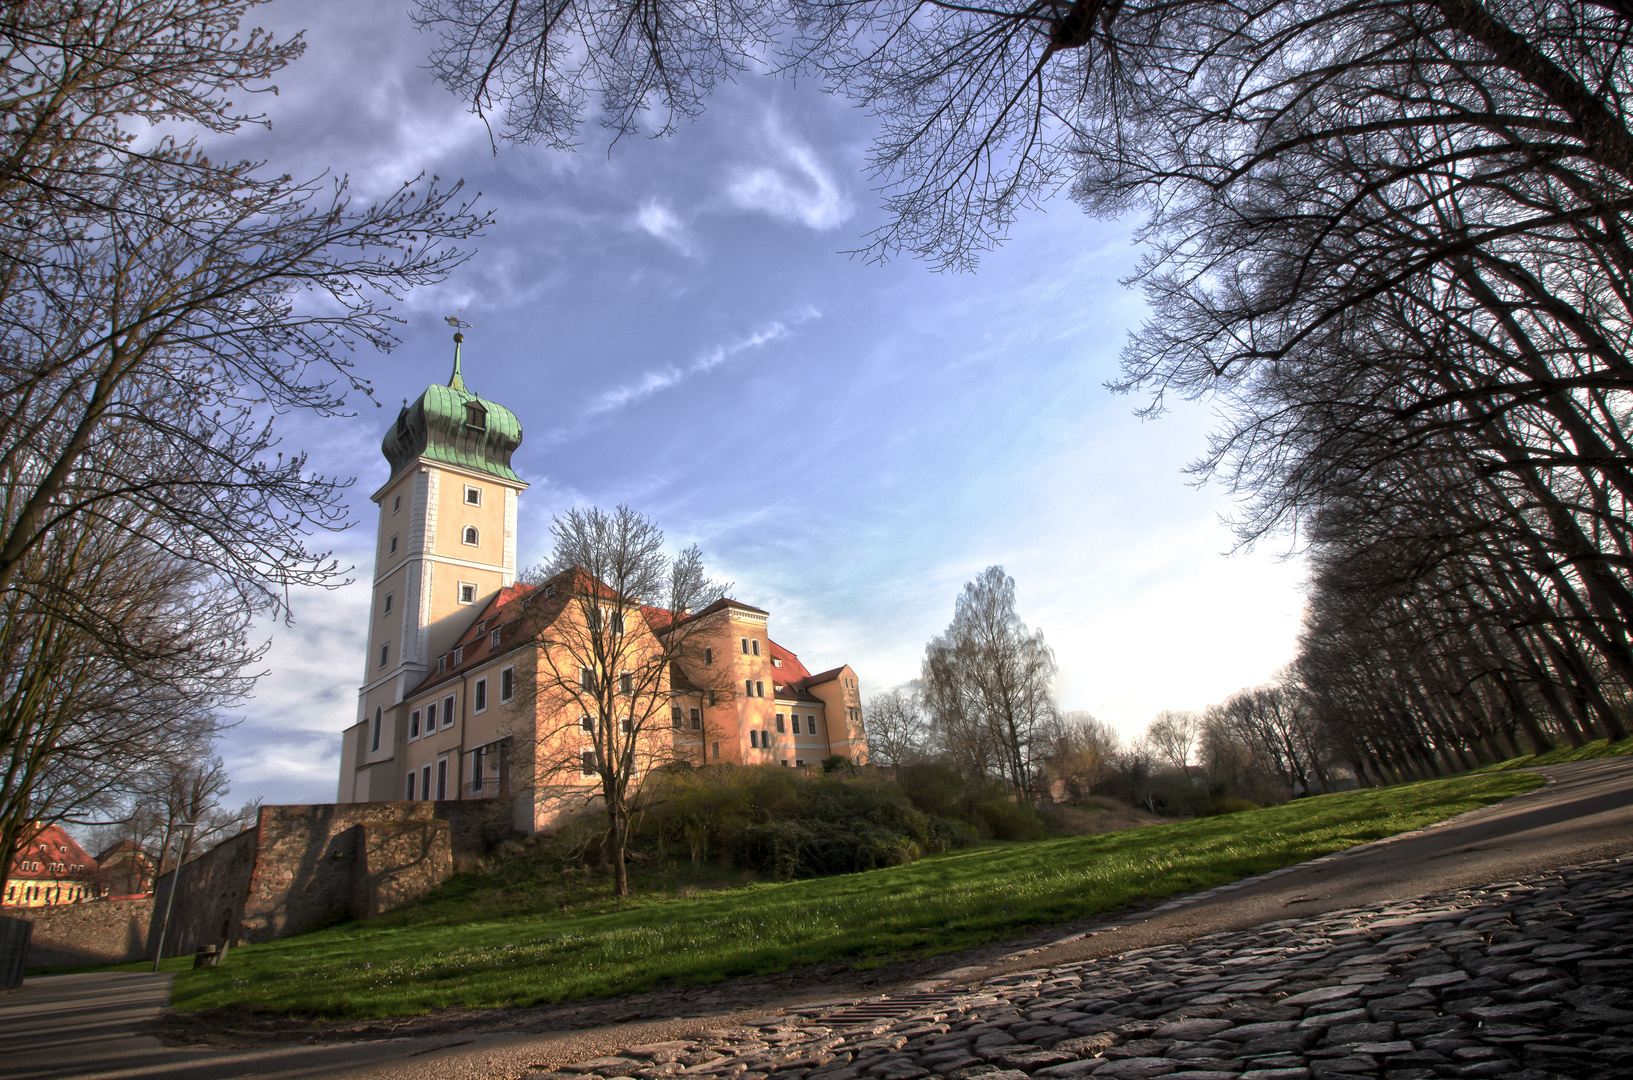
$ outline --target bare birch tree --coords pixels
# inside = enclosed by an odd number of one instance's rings
[[[985,776],[989,768],[1027,799],[1036,798],[1037,765],[1047,750],[1057,717],[1051,691],[1057,664],[1040,631],[1030,631],[1015,611],[1015,581],[995,565],[964,586],[949,628],[927,645],[922,678],[926,708],[958,761]]]
[[[641,781],[652,770],[675,759],[672,707],[697,689],[697,680],[713,668],[703,662],[709,622],[700,613],[725,595],[728,586],[707,576],[699,549],[694,545],[670,555],[662,531],[648,518],[621,504],[612,511],[576,508],[556,517],[552,525],[553,549],[550,560],[533,575],[538,586],[530,596],[538,657],[534,678],[519,702],[537,731],[529,755],[536,761],[534,783],[540,791],[548,786],[570,799],[575,785],[605,813],[607,845],[616,895],[628,895],[626,855],[631,817],[641,806]],[[682,669],[689,679],[677,685],[676,668]],[[575,784],[579,778],[594,778],[590,787]]]

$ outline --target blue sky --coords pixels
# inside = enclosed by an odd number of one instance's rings
[[[695,541],[738,598],[771,610],[773,635],[814,669],[851,662],[869,695],[915,676],[925,643],[946,625],[962,583],[995,562],[1016,577],[1022,618],[1044,631],[1060,662],[1059,701],[1137,732],[1159,708],[1198,708],[1268,677],[1294,654],[1305,567],[1276,547],[1232,554],[1224,491],[1190,486],[1180,470],[1204,448],[1208,405],[1181,404],[1154,422],[1133,417],[1136,401],[1106,392],[1126,333],[1144,316],[1140,295],[1118,284],[1135,266],[1130,222],[1093,221],[1062,197],[1021,218],[1013,238],[968,275],[937,274],[908,259],[881,266],[845,256],[881,218],[863,172],[871,121],[813,84],[750,76],[721,90],[702,119],[665,140],[627,139],[609,151],[593,128],[577,154],[506,145],[492,153],[484,126],[424,70],[431,39],[412,28],[400,1],[337,5],[280,0],[257,14],[280,33],[306,29],[310,49],[261,101],[274,127],[214,141],[210,151],[263,160],[297,176],[344,172],[364,199],[424,172],[463,179],[497,217],[473,259],[442,286],[413,293],[397,310],[407,321],[398,350],[356,357],[384,409],[358,396],[351,418],[288,417],[283,436],[321,471],[358,477],[350,493],[356,527],[326,541],[355,571],[355,585],[295,596],[293,626],[269,626],[268,672],[222,747],[235,779],[234,797],[298,803],[334,798],[340,733],[353,719],[362,665],[372,538],[368,496],[388,475],[378,442],[395,404],[448,377],[452,347],[444,317],[459,311],[468,322],[464,375],[474,389],[514,410],[527,434],[513,464],[532,487],[521,499],[521,562],[543,559],[551,515],[571,505],[629,504],[654,517],[678,545]]]

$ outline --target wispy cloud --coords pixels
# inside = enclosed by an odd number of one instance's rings
[[[822,231],[835,229],[849,219],[853,212],[852,203],[811,146],[801,138],[785,129],[774,111],[767,115],[763,143],[769,161],[751,166],[739,166],[730,173],[726,196],[739,209],[766,214],[776,219]]]
[[[785,320],[773,321],[745,336],[710,348],[685,365],[670,365],[643,373],[635,379],[597,394],[584,408],[583,417],[588,420],[613,413],[677,385],[692,377],[706,373],[745,353],[757,350],[785,339],[791,334],[793,327],[819,315],[816,309],[808,309]]]
[[[696,241],[687,225],[667,206],[655,199],[649,199],[641,204],[633,219],[634,226],[687,258],[698,258],[701,254]]]

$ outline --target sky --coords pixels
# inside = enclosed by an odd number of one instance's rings
[[[937,273],[908,257],[880,265],[847,255],[883,218],[864,172],[871,118],[813,84],[751,74],[719,90],[702,118],[664,139],[628,138],[611,147],[593,127],[577,153],[490,142],[485,125],[426,71],[433,39],[413,27],[400,0],[338,4],[277,0],[255,14],[280,35],[305,30],[309,50],[258,100],[272,126],[206,140],[206,148],[299,177],[343,173],[360,200],[387,193],[422,173],[462,179],[496,220],[447,282],[410,293],[399,306],[401,346],[355,356],[381,407],[357,394],[344,417],[284,416],[282,436],[320,471],[352,477],[350,530],[313,539],[353,568],[351,585],[293,596],[293,621],[259,627],[269,646],[256,695],[227,714],[235,724],[220,747],[234,779],[233,797],[294,804],[335,798],[341,732],[356,719],[373,551],[371,494],[389,475],[379,442],[397,404],[450,375],[450,314],[467,320],[463,370],[471,389],[514,410],[526,434],[512,465],[532,487],[521,496],[520,561],[525,568],[546,558],[550,518],[568,507],[629,505],[653,518],[677,548],[695,542],[737,599],[771,611],[771,634],[814,671],[850,662],[866,697],[916,677],[926,642],[946,627],[963,584],[994,563],[1016,578],[1019,615],[1044,633],[1058,660],[1057,701],[1137,735],[1160,709],[1198,709],[1267,678],[1294,656],[1307,569],[1285,543],[1234,551],[1229,493],[1183,475],[1215,419],[1207,403],[1176,403],[1159,419],[1136,418],[1140,400],[1107,392],[1124,340],[1146,315],[1141,295],[1121,283],[1137,264],[1132,221],[1096,221],[1063,197],[1021,217],[1011,237],[972,273]]]

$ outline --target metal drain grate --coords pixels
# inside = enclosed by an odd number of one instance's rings
[[[810,1017],[813,1022],[837,1025],[857,1025],[884,1020],[892,1020],[926,1010],[950,1000],[959,994],[949,991],[918,991],[868,1000],[844,1007],[835,1012],[821,1014]]]

